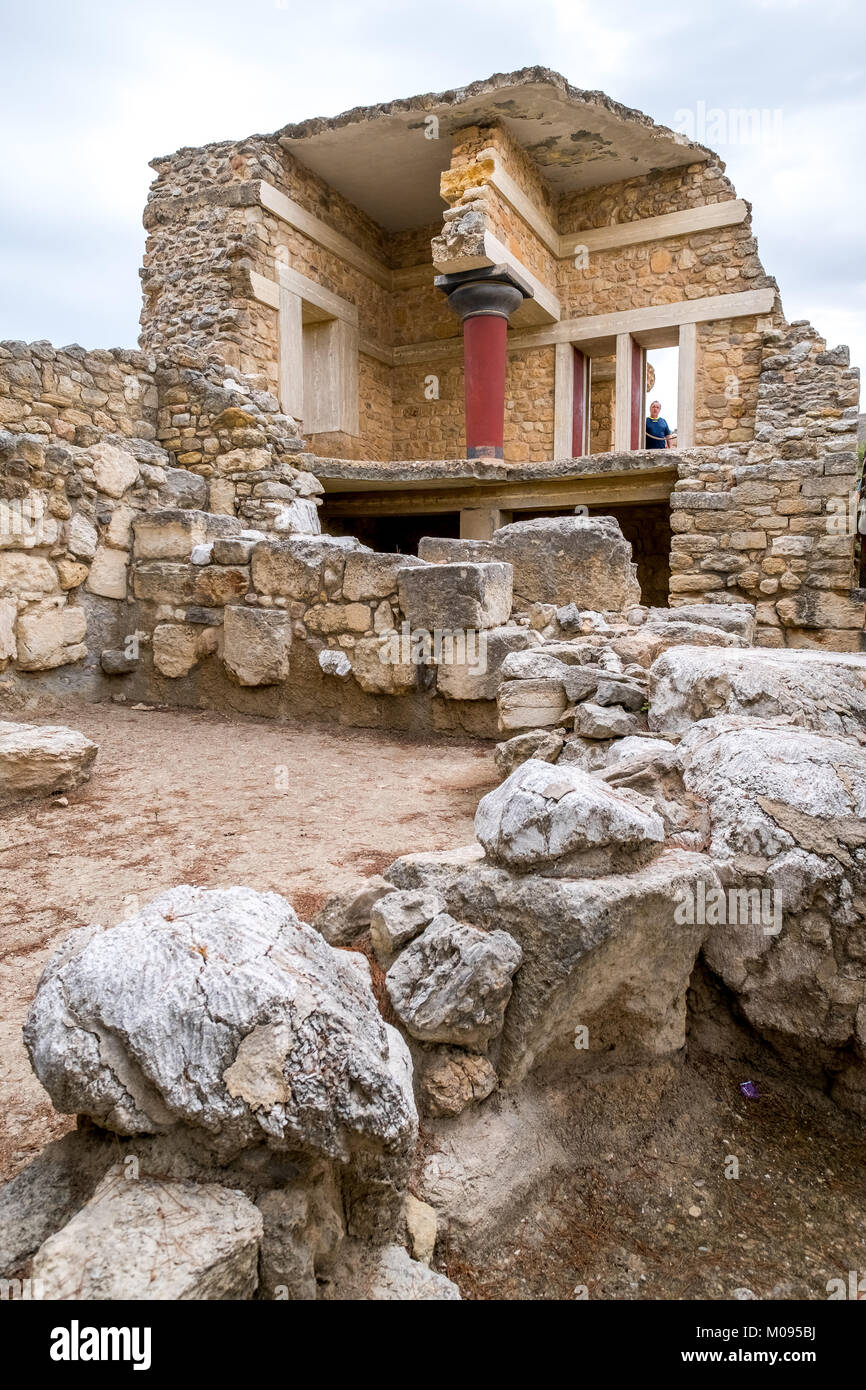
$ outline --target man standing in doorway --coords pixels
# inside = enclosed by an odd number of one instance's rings
[[[671,432],[665,419],[660,416],[660,401],[653,401],[650,406],[650,414],[646,421],[646,447],[651,449],[668,448]]]

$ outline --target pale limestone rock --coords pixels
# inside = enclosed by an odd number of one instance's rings
[[[17,614],[17,604],[14,599],[6,598],[0,598],[0,660],[15,659],[17,652],[17,646],[15,636],[15,626]]]
[[[650,729],[666,733],[686,733],[694,722],[722,714],[745,715],[755,718],[791,717],[808,728],[831,733],[849,733],[866,730],[866,655],[795,649],[709,650],[688,646],[672,649],[659,658],[650,670]]]
[[[416,688],[418,667],[413,662],[400,659],[403,655],[399,637],[395,634],[364,638],[357,641],[351,652],[352,671],[360,688],[368,693],[396,695],[409,693]]]
[[[208,539],[207,517],[205,513],[188,510],[169,510],[149,513],[140,513],[133,522],[134,542],[133,554],[137,560],[189,560],[195,546],[203,545]]]
[[[314,919],[313,925],[332,946],[344,946],[351,943],[369,927],[373,906],[386,894],[393,893],[396,889],[381,876],[377,875],[367,880],[360,889],[353,887],[332,895]]]
[[[127,594],[127,568],[129,561],[129,553],[123,550],[100,545],[97,549],[87,580],[86,587],[90,592],[108,598],[125,599]]]
[[[514,523],[498,530],[490,543],[491,557],[509,562],[514,570],[514,592],[530,602],[549,603],[558,607],[574,603],[581,609],[616,612],[640,600],[640,591],[630,545],[624,538],[618,524],[612,517],[543,517]]]
[[[0,594],[5,596],[28,595],[44,595],[57,593],[59,589],[58,578],[54,566],[46,559],[40,556],[28,555],[17,552],[0,553]]]
[[[81,513],[76,513],[68,523],[68,533],[66,539],[66,546],[70,554],[78,559],[92,559],[95,554],[98,541],[98,537],[96,529],[90,521]]]
[[[326,603],[315,606],[306,612],[303,620],[308,629],[316,634],[327,635],[343,632],[363,634],[372,628],[372,615],[369,606],[359,603]]]
[[[38,725],[4,722],[0,724],[0,798],[5,800],[69,790],[88,780],[99,747],[76,731],[62,726]]]
[[[408,1033],[421,1041],[450,1043],[482,1050],[499,1034],[512,989],[511,978],[522,962],[522,952],[515,940],[502,930],[478,931],[442,913],[401,953],[386,975],[386,987],[393,1009]]]
[[[411,1062],[403,1039],[381,1019],[366,973],[353,954],[334,950],[277,895],[240,888],[210,890],[184,886],[160,894],[137,915],[107,930],[97,926],[79,928],[67,938],[42,974],[23,1034],[36,1073],[61,1113],[83,1113],[117,1134],[159,1134],[181,1126],[196,1129],[201,1142],[231,1153],[260,1144],[353,1163],[366,1153],[402,1173],[401,1163],[414,1147],[417,1125],[411,1085]]]
[[[687,791],[706,805],[709,821],[709,849],[727,893],[714,910],[705,951],[708,963],[734,993],[751,1025],[797,1058],[798,1065],[813,1072],[823,1067],[836,1081],[837,1099],[866,1116],[866,1040],[861,1023],[866,977],[866,748],[854,741],[778,722],[723,716],[695,725],[677,749]]]
[[[555,727],[560,724],[568,706],[568,700],[561,680],[554,677],[503,681],[497,690],[498,723],[500,732],[506,733],[532,729]]]
[[[302,1183],[266,1191],[257,1201],[264,1223],[261,1251],[259,1298],[313,1302],[318,1296],[317,1269],[326,1266],[338,1250],[344,1235],[344,1224],[339,1190],[328,1168],[324,1165],[312,1182],[309,1177]]]
[[[42,1281],[45,1297],[57,1300],[123,1300],[168,1301],[250,1299],[256,1289],[263,1217],[244,1194],[217,1185],[126,1178],[120,1164],[107,1174],[90,1200],[61,1231],[49,1237],[34,1256],[32,1278]]]
[[[126,450],[106,442],[101,442],[92,446],[88,451],[93,462],[93,470],[97,488],[102,492],[113,498],[120,498],[126,490],[137,481],[139,474],[139,465],[136,459]]]
[[[371,940],[377,956],[380,960],[389,960],[395,952],[420,933],[445,907],[444,901],[436,892],[406,890],[392,892],[382,896],[372,905],[370,915]]]
[[[716,628],[740,636],[749,644],[754,643],[756,628],[756,611],[754,605],[742,603],[728,604],[709,604],[695,603],[679,605],[673,608],[651,608],[643,610],[643,620],[653,626],[666,625],[670,623],[687,623]]]
[[[413,1259],[425,1265],[429,1266],[434,1252],[437,1234],[438,1221],[435,1209],[427,1203],[420,1200],[409,1192],[406,1201],[406,1219]]]
[[[494,751],[494,760],[503,778],[507,776],[528,759],[532,758],[550,763],[556,763],[564,744],[564,732],[553,731],[538,729],[519,734],[505,742],[497,744]]]
[[[496,562],[479,564],[422,565],[413,568],[405,567],[397,571],[399,603],[412,628],[420,628],[432,633],[436,629],[462,630],[498,627],[506,623],[511,610],[512,596],[512,576],[510,566]]]
[[[318,663],[324,675],[336,677],[341,680],[347,680],[352,674],[352,665],[345,653],[339,650],[324,648],[318,654]]]
[[[484,860],[484,851],[477,841],[451,850],[412,853],[398,858],[384,872],[384,878],[397,889],[432,889],[441,893],[446,891],[451,882],[468,868],[473,867]]]
[[[641,716],[615,705],[603,706],[593,702],[587,701],[577,706],[574,725],[575,733],[584,738],[601,740],[638,735],[646,730],[646,720]]]
[[[420,1091],[426,1113],[431,1116],[453,1117],[461,1113],[469,1106],[485,1099],[495,1090],[498,1083],[496,1072],[487,1057],[455,1048],[437,1049],[423,1071],[420,1080]]]
[[[69,661],[63,609],[54,607],[40,611],[27,611],[19,616],[17,626],[18,667],[30,671],[49,670]]]
[[[456,1285],[445,1276],[412,1259],[402,1246],[392,1245],[372,1249],[356,1241],[345,1241],[340,1249],[338,1259],[333,1269],[331,1282],[322,1289],[322,1298],[338,1301],[403,1301],[460,1300],[461,1295]]]
[[[461,700],[495,700],[504,669],[503,664],[517,654],[529,655],[541,640],[539,634],[528,628],[512,626],[504,626],[461,634],[460,639],[442,642],[442,658],[437,664],[437,690],[447,698]]]
[[[398,553],[382,553],[360,550],[347,555],[343,583],[343,598],[350,601],[370,601],[384,599],[397,592],[397,571],[404,568],[423,565],[425,562],[415,557]]]
[[[632,793],[612,790],[590,774],[574,766],[552,765],[532,758],[517,768],[502,784],[480,800],[475,819],[476,834],[490,859],[518,873],[536,872],[579,877],[627,868],[657,852],[664,838],[664,826],[649,800]]]
[[[258,609],[251,607],[229,606],[225,608],[223,661],[230,674],[243,686],[256,686],[278,684],[288,678],[292,634],[290,618],[285,611],[277,609]]]
[[[152,643],[154,665],[159,672],[169,678],[178,678],[186,676],[199,659],[202,628],[191,624],[165,623],[156,625],[153,632]]]
[[[448,890],[449,909],[469,923],[504,929],[522,946],[524,962],[515,979],[496,1064],[501,1083],[512,1088],[545,1056],[555,1052],[571,1069],[641,1061],[678,1052],[685,1044],[686,992],[697,954],[708,929],[701,924],[676,924],[673,914],[683,894],[694,893],[702,882],[707,890],[718,887],[718,877],[708,857],[680,850],[668,850],[635,871],[579,880],[515,874],[488,864],[471,868],[453,881]],[[588,1050],[575,1050],[575,1029],[587,1028]]]

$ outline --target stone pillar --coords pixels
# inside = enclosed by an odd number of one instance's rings
[[[467,539],[487,541],[492,539],[494,532],[504,524],[502,513],[498,508],[479,508],[464,509],[460,511],[460,539]]]
[[[463,322],[466,444],[468,458],[503,458],[507,330],[509,317],[525,299],[534,296],[530,286],[513,270],[505,266],[487,266],[459,273],[437,276],[434,284],[446,294],[450,306]]]

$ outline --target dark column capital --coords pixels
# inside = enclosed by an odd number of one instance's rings
[[[450,308],[463,320],[479,316],[494,316],[507,320],[525,299],[534,297],[533,290],[523,277],[506,265],[480,267],[462,272],[437,276],[434,283],[447,297]]]

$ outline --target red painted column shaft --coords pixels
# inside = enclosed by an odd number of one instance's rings
[[[471,456],[502,456],[504,438],[507,320],[505,316],[494,314],[481,314],[467,317],[463,322],[466,438],[467,453]]]

